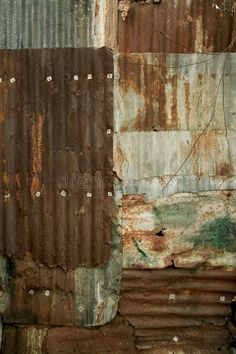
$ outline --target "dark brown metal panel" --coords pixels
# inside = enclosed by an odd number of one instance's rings
[[[231,340],[229,332],[224,325],[231,315],[231,303],[236,293],[236,275],[235,271],[226,271],[218,269],[214,270],[205,270],[197,269],[187,270],[170,268],[163,270],[124,270],[123,275],[121,298],[119,306],[119,312],[135,327],[135,334],[138,338],[137,347],[141,349],[158,346],[158,348],[169,346],[174,344],[185,347],[193,345],[195,347],[202,345],[207,348],[212,345],[221,344],[229,344]]]
[[[146,1],[134,1],[120,0],[119,6],[121,13],[119,17],[119,35],[118,40],[120,52],[140,52],[191,53],[196,51],[207,52],[220,52],[225,50],[231,41],[231,34],[233,26],[233,20],[234,4],[233,0],[228,1],[220,0],[212,0],[208,1],[204,0],[162,0],[156,3],[148,1],[148,4],[142,4]]]
[[[76,323],[75,294],[75,289],[74,270],[65,271],[59,267],[51,268],[41,265],[40,267],[28,256],[22,260],[16,260],[15,262],[8,260],[6,266],[7,273],[4,278],[6,280],[1,282],[1,290],[6,298],[5,302],[7,306],[2,312],[2,316],[5,323],[31,324],[38,325],[59,325],[70,326]]]
[[[109,258],[110,245],[112,197],[112,139],[113,117],[113,56],[111,50],[104,48],[97,49],[83,48],[82,49],[0,50],[0,100],[1,184],[0,188],[1,198],[0,210],[1,218],[0,234],[1,240],[1,254],[15,258],[23,257],[26,252],[30,252],[34,260],[53,266],[57,265],[67,268],[74,268],[78,266],[96,266],[106,263]]]

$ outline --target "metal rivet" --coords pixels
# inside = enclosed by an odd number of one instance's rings
[[[32,289],[30,289],[29,292],[30,295],[34,295],[34,290]]]
[[[2,291],[0,291],[0,297],[3,297],[4,296],[4,292]]]
[[[79,80],[79,76],[78,75],[74,75],[74,80],[77,80],[75,81]]]
[[[39,191],[37,191],[35,195],[36,197],[40,197],[41,196],[41,192]]]
[[[88,80],[91,80],[92,78],[92,74],[88,74],[87,77]]]
[[[120,74],[117,73],[115,76],[117,80],[118,79],[120,78]]]
[[[108,75],[107,73],[107,78],[110,79],[112,79],[113,75],[114,74],[110,73]]]
[[[179,338],[176,336],[172,338],[174,339],[173,340],[176,342],[178,342]]]
[[[169,293],[169,300],[175,300],[176,298],[176,294],[171,293],[170,295]]]
[[[62,190],[60,193],[61,196],[66,197],[67,194],[65,190]]]
[[[0,83],[2,83],[2,78],[0,78]]]
[[[91,198],[92,197],[92,193],[87,193],[87,197]]]
[[[45,291],[45,296],[49,296],[50,295],[50,291],[48,290]]]
[[[13,77],[13,78],[10,79],[10,82],[13,83],[17,80]]]
[[[115,249],[113,252],[114,257],[115,256],[119,255],[118,254],[118,253]]]
[[[221,296],[220,299],[221,302],[224,302],[225,300],[225,296]]]
[[[107,134],[111,134],[111,129],[107,129]]]
[[[10,193],[9,192],[5,194],[4,198],[5,200],[9,200],[10,198]]]
[[[112,192],[108,192],[108,196],[111,197],[112,196]]]
[[[84,306],[79,306],[79,311],[82,312],[84,308],[82,307]]]
[[[48,76],[47,79],[48,82],[52,81],[52,76]]]

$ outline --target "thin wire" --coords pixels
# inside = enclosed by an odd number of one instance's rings
[[[215,54],[209,58],[200,61],[187,64],[179,65],[164,65],[156,64],[140,63],[124,62],[124,64],[130,65],[141,66],[145,66],[163,68],[168,68],[166,69],[173,68],[175,69],[197,65],[207,62],[225,53],[228,53],[233,45],[235,40],[235,36],[234,36],[234,40],[232,39],[230,43],[225,49],[223,52],[220,52]],[[235,35],[235,29],[232,34]],[[208,54],[206,53],[199,53],[202,54]],[[235,20],[234,21],[235,23]]]
[[[204,54],[209,55],[209,52],[205,52],[195,51],[174,40],[165,35],[164,33],[157,29],[156,29],[151,32],[158,32],[167,40],[185,49],[189,52],[191,52],[199,54]],[[223,51],[227,51],[227,47],[226,49]],[[219,54],[217,53],[215,54],[213,55],[215,55]]]
[[[193,144],[189,152],[182,163],[176,171],[171,177],[168,181],[165,186],[162,190],[162,192],[164,191],[173,179],[179,172],[183,167],[189,158],[191,156],[192,152],[200,139],[206,131],[215,117],[216,108],[216,104],[219,92],[220,86],[222,82],[224,75],[225,68],[226,62],[230,53],[230,51],[232,48],[234,44],[235,40],[235,34],[231,42],[230,47],[228,51],[224,62],[223,69],[217,88],[216,93],[214,105],[213,112],[211,117],[204,129],[199,135]]]

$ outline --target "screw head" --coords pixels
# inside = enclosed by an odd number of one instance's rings
[[[171,293],[173,294],[169,294],[169,300],[175,300],[176,298],[176,294]]]
[[[11,79],[10,77],[10,82],[13,83],[17,80],[13,77]]]
[[[87,77],[88,80],[91,80],[92,78],[92,74],[88,74]]]
[[[29,292],[30,295],[34,295],[34,290],[32,289],[30,289]]]
[[[78,81],[79,80],[79,76],[78,75],[74,75],[74,80]]]
[[[174,339],[173,340],[176,342],[178,342],[179,338],[176,336],[172,338]]]
[[[112,192],[108,192],[108,197],[111,197],[112,196]]]
[[[41,196],[41,192],[39,191],[37,191],[35,195],[37,198]]]
[[[220,299],[221,302],[224,302],[225,300],[225,296],[221,296]]]
[[[79,311],[82,312],[84,308],[82,307],[84,306],[79,306]]]
[[[108,73],[107,76],[108,79],[112,79],[113,75],[112,73]]]
[[[88,192],[87,195],[87,197],[91,198],[92,197],[92,193]]]
[[[52,81],[52,76],[48,76],[47,79],[48,82]]]
[[[45,296],[49,296],[50,295],[50,291],[48,290],[45,291]]]
[[[111,134],[111,129],[107,129],[107,134]]]
[[[61,196],[66,197],[67,194],[65,190],[62,190],[60,193]]]

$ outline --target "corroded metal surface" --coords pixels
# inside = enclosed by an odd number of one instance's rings
[[[25,252],[29,252],[35,260],[53,266],[61,266],[67,268],[80,266],[97,266],[105,263],[109,260],[112,207],[112,144],[113,108],[113,59],[111,50],[105,48],[97,49],[90,49],[17,50],[13,51],[2,50],[0,58],[1,95],[0,102],[1,119],[0,128],[1,154],[1,179],[0,192],[1,196],[0,215],[1,254],[14,258],[24,257]]]
[[[149,4],[142,4],[142,2],[131,2],[128,0],[121,0],[120,3],[123,3],[127,10],[127,16],[122,18],[122,4],[120,6],[121,14],[119,17],[119,35],[118,39],[120,52],[140,52],[185,53],[197,51],[210,52],[219,52],[224,51],[229,44],[231,39],[231,33],[233,25],[234,0],[225,1],[223,0],[212,0],[208,1],[202,0],[163,0],[159,3],[155,4],[149,0]]]
[[[19,48],[36,48],[71,47],[75,48],[80,47],[96,47],[107,46],[113,49],[116,45],[117,5],[117,0],[48,0],[0,0],[0,48],[16,49]]]
[[[231,344],[232,339],[229,330],[224,326],[227,320],[231,315],[231,309],[230,304],[236,292],[236,273],[219,270],[179,270],[171,268],[164,270],[155,270],[151,271],[139,270],[126,270],[123,272],[122,285],[122,295],[119,307],[120,313],[135,327],[135,334],[138,338],[136,345],[139,349],[144,349],[155,347],[162,349],[172,346],[177,348],[183,346],[187,353],[193,352],[186,349],[192,346],[195,350],[199,347],[203,350],[213,350],[214,347],[218,347]]]
[[[234,98],[236,94],[235,82],[236,78],[236,54],[219,53],[214,55],[192,54],[156,54],[146,53],[144,54],[116,54],[115,59],[115,83],[114,92],[115,96],[114,107],[115,132],[138,131],[161,131],[165,130],[172,131],[198,131],[204,129],[214,113],[214,118],[207,130],[225,130],[226,125],[228,130],[236,130],[236,103]],[[216,98],[219,84],[220,85],[218,96]],[[222,79],[223,70],[224,74]]]
[[[174,196],[152,201],[145,200],[144,196],[136,195],[125,196],[123,200],[123,266],[126,268],[164,268],[173,265],[177,267],[194,268],[202,264],[205,264],[210,267],[217,267],[236,268],[236,261],[235,257],[236,249],[235,237],[236,229],[236,195],[235,191],[227,191],[223,192],[209,192],[194,194],[187,193],[175,194]]]

